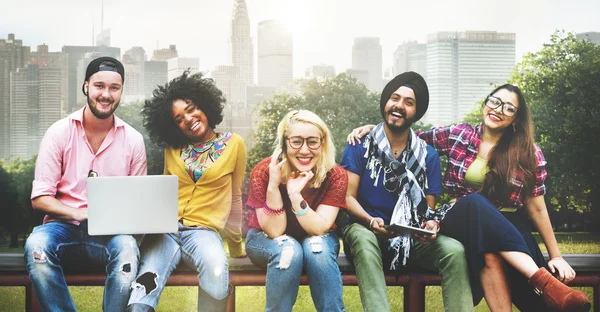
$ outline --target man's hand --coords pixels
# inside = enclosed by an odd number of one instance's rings
[[[72,218],[74,220],[80,222],[86,221],[88,218],[88,208],[78,208],[74,210]]]
[[[377,217],[370,220],[370,230],[377,236],[383,238],[392,238],[400,235],[400,234],[390,231],[386,230],[384,222],[382,218]]]
[[[430,235],[428,234],[424,235],[418,234],[414,234],[414,239],[416,239],[422,244],[427,244],[432,241],[436,239],[437,237],[437,232],[439,232],[439,223],[436,221],[432,220],[428,220],[423,224],[422,228],[428,230],[435,232],[436,234]]]

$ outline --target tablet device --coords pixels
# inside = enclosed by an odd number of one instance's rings
[[[407,234],[434,235],[436,234],[436,232],[429,230],[419,228],[406,225],[392,224],[390,225],[386,225],[385,228],[386,230],[391,231],[396,233]]]

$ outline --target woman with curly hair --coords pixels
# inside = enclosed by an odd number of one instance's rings
[[[225,99],[211,79],[204,78],[201,73],[190,75],[186,70],[183,75],[154,90],[153,98],[146,101],[142,112],[145,126],[151,139],[158,144],[166,147],[164,153],[164,175],[177,175],[179,186],[179,202],[178,209],[179,227],[177,233],[146,235],[140,247],[141,259],[137,277],[129,300],[128,311],[154,311],[169,275],[180,263],[198,272],[198,311],[225,311],[229,292],[228,277],[228,263],[220,232],[226,232],[230,235],[229,248],[231,256],[244,256],[241,235],[242,204],[241,193],[246,161],[246,149],[242,138],[235,133],[214,131],[223,118],[222,112]]]
[[[440,208],[448,210],[445,218],[440,227],[440,232],[456,239],[464,245],[468,263],[474,303],[478,304],[483,296],[492,311],[512,311],[511,301],[522,311],[589,311],[590,303],[586,295],[565,285],[575,277],[575,271],[562,257],[555,237],[544,200],[546,172],[546,162],[540,148],[534,143],[533,124],[529,108],[521,91],[517,86],[506,84],[496,88],[485,99],[482,109],[482,123],[474,127],[466,123],[433,128],[416,134],[437,150],[439,154],[448,156],[448,163],[444,181],[454,205]],[[547,263],[532,233],[535,227],[547,247],[550,259]],[[348,138],[350,144],[370,131],[370,126],[354,129]]]
[[[272,156],[264,159],[253,168],[250,178],[250,192],[247,205],[252,210],[249,220],[250,229],[246,238],[246,246],[249,258],[256,264],[267,269],[266,288],[266,311],[291,311],[297,297],[301,275],[304,268],[308,276],[311,295],[317,311],[344,311],[344,304],[342,298],[342,282],[337,260],[340,247],[339,240],[334,230],[334,222],[340,208],[346,208],[345,196],[348,180],[345,170],[335,163],[335,150],[330,131],[322,120],[312,112],[303,110],[289,112],[278,125],[277,134],[277,146]]]

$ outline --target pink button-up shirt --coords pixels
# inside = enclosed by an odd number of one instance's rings
[[[31,199],[46,195],[52,196],[59,200],[65,205],[76,208],[87,208],[87,196],[86,183],[90,169],[97,172],[99,176],[114,176],[147,175],[147,166],[145,148],[143,138],[140,133],[114,115],[114,127],[107,135],[98,151],[94,153],[87,139],[83,125],[83,115],[85,107],[77,111],[53,124],[46,132],[41,142],[36,164]],[[56,220],[47,215],[44,219],[44,223]],[[69,221],[74,224],[79,224],[75,221]]]

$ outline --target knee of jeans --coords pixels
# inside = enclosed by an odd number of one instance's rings
[[[441,242],[441,255],[440,264],[445,265],[458,263],[459,264],[466,263],[466,258],[464,246],[458,241],[452,238],[448,238]]]
[[[139,250],[136,239],[129,235],[120,235],[113,238],[111,242],[111,247],[109,251],[110,257],[116,265],[113,270],[115,270],[125,278],[133,280],[137,273],[139,258]]]
[[[46,235],[39,235],[34,234],[30,235],[26,242],[24,250],[25,257],[27,263],[46,263],[49,261],[48,256],[49,249],[48,251],[49,240]]]
[[[130,302],[139,302],[141,298],[150,294],[155,291],[158,287],[157,281],[159,276],[153,272],[144,272],[132,282],[131,287],[132,290],[131,295]]]
[[[291,268],[297,270],[302,268],[303,262],[303,251],[301,246],[291,237],[287,235],[283,235],[273,239],[277,242],[277,248],[269,262],[278,261],[276,268],[282,270],[287,270]]]
[[[305,261],[321,266],[329,266],[333,262],[337,263],[337,259],[339,248],[339,243],[334,243],[332,246],[327,240],[327,235],[330,234],[326,234],[322,236],[312,236],[306,239],[303,243],[304,255]]]

